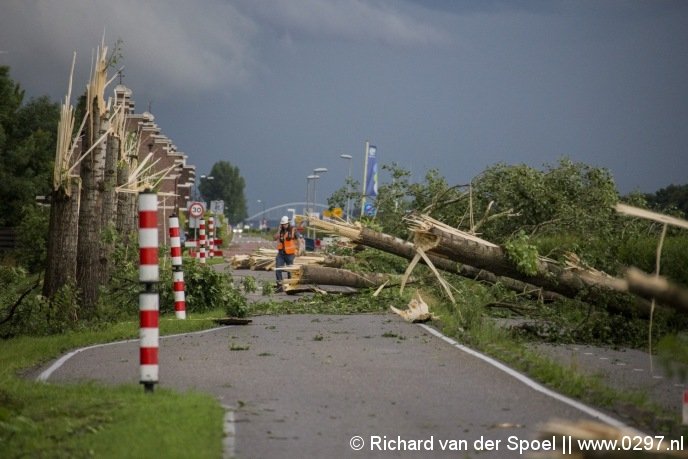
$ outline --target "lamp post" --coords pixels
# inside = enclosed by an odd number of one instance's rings
[[[204,198],[202,194],[200,192],[200,182],[201,184],[203,180],[214,180],[214,177],[212,176],[206,176],[205,174],[200,176],[199,189],[200,200],[204,200]]]
[[[314,181],[316,180],[320,178],[320,176],[315,174],[310,174],[312,175],[307,176],[307,197],[306,201],[307,205],[306,215],[310,218],[313,209],[311,206],[311,201],[310,182],[312,181],[314,182],[313,187],[314,189],[315,187],[315,183]]]
[[[315,168],[313,171],[316,176],[316,179],[320,178],[320,175],[327,172],[328,170],[329,169],[322,167],[318,167],[320,168]],[[313,209],[314,211],[317,203],[316,194],[316,183],[314,180],[313,189]]]
[[[352,169],[352,155],[346,154],[340,154],[340,158],[348,160],[348,164],[347,187],[347,200],[346,207],[347,223],[351,222],[350,221],[350,185]]]
[[[261,232],[263,229],[267,229],[267,224],[263,225],[263,221],[266,219],[265,212],[265,203],[260,199],[259,199],[256,201],[260,204],[262,204],[262,210],[260,226]]]
[[[212,176],[208,176],[204,174],[199,177],[199,182],[197,186],[195,186],[196,190],[196,195],[195,199],[201,201],[206,202],[200,190],[200,185],[203,180],[212,180],[215,178]],[[194,222],[194,239],[198,242],[198,233],[197,235],[198,227],[198,218],[196,218]]]

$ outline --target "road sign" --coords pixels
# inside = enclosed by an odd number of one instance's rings
[[[197,218],[201,217],[204,213],[204,207],[203,203],[199,202],[191,202],[188,209],[189,211],[189,215],[192,217]]]

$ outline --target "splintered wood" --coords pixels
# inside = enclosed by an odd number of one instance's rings
[[[415,244],[385,233],[378,232],[366,227],[337,222],[330,222],[318,220],[311,220],[310,226],[324,232],[348,238],[355,243],[393,254],[411,261],[409,268],[409,273],[417,263],[427,264],[428,260],[437,269],[455,274],[478,281],[494,284],[499,283],[512,290],[522,294],[549,301],[560,299],[561,295],[512,278],[498,276],[489,271],[477,268],[463,262],[458,262],[430,251],[424,251],[426,256],[422,258],[417,249],[426,247],[425,242],[434,247],[438,240],[434,237],[427,237],[422,244]]]
[[[671,440],[662,436],[650,436],[631,428],[617,428],[597,421],[581,420],[576,422],[565,420],[551,420],[539,429],[538,437],[542,441],[554,440],[558,443],[557,447],[551,447],[534,454],[530,457],[553,459],[574,457],[579,459],[596,458],[625,458],[629,457],[654,459],[663,458],[688,458],[688,454],[683,447],[683,439]],[[582,446],[590,445],[592,441],[597,441],[597,445],[605,445],[605,447],[593,448]]]
[[[390,309],[408,322],[416,323],[419,322],[428,322],[426,321],[437,319],[429,310],[427,303],[422,298],[417,291],[415,296],[409,303],[406,310],[401,310],[390,305]]]
[[[232,269],[248,269],[256,271],[271,271],[275,269],[276,263],[277,249],[259,248],[249,255],[235,255],[229,259]],[[329,255],[305,255],[295,257],[294,264],[296,266],[315,264],[319,264],[327,266],[335,266],[340,267],[354,260],[350,257],[340,257]]]
[[[377,287],[395,280],[395,276],[377,273],[357,273],[349,270],[337,268],[333,268],[311,264],[307,264],[299,266],[295,265],[281,269],[291,274],[291,278],[282,280],[285,291],[296,289],[300,286],[309,285],[313,286],[322,285],[326,285],[357,288],[364,288]]]
[[[529,283],[571,298],[578,298],[588,302],[598,302],[600,294],[596,291],[602,290],[606,292],[607,306],[616,310],[627,310],[629,306],[627,284],[625,280],[616,278],[581,265],[571,257],[568,264],[564,265],[549,259],[538,257],[536,261],[536,271],[534,275],[524,274],[509,257],[507,253],[502,247],[446,225],[426,215],[413,214],[407,218],[411,230],[425,240],[435,238],[436,246],[431,249],[430,253],[461,263],[465,263],[476,268],[489,271],[497,275]],[[636,313],[644,317],[649,316],[650,306],[644,299],[636,298],[633,307]]]

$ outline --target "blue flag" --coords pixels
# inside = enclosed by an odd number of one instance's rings
[[[368,163],[367,161],[368,169],[366,175],[367,178],[365,192],[365,196],[372,197],[376,197],[378,193],[378,169],[376,153],[376,147],[370,144],[368,152]]]

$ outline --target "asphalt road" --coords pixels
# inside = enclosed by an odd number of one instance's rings
[[[214,394],[227,409],[225,455],[246,458],[484,457],[489,458],[524,457],[516,447],[533,445],[539,425],[554,418],[591,419],[590,414],[534,388],[505,371],[417,325],[407,324],[394,314],[340,316],[300,315],[254,317],[251,325],[224,327],[200,333],[160,338],[160,386],[183,390],[193,389]],[[138,384],[138,341],[89,348],[70,357],[50,374],[50,382],[98,381],[107,384]],[[237,237],[227,255],[250,252],[256,248],[273,244],[251,236]],[[234,277],[250,275],[262,280],[274,280],[274,272],[234,271]],[[249,297],[250,301],[265,300],[258,294]],[[281,293],[272,299],[294,299]],[[51,365],[32,372],[34,377]]]
[[[509,447],[535,438],[539,424],[554,418],[577,419],[590,417],[580,411],[537,391],[491,365],[458,349],[416,325],[406,323],[393,314],[338,316],[294,315],[255,317],[251,325],[224,327],[203,333],[162,338],[160,345],[160,385],[180,390],[195,389],[213,394],[232,410],[230,452],[241,458],[283,458],[454,457],[524,457]],[[94,380],[109,384],[138,383],[138,342],[125,342],[85,350],[73,356],[51,374],[49,382]],[[406,447],[419,447],[432,450],[402,452],[377,448],[401,447],[400,439],[406,441]],[[442,451],[440,441],[455,440],[462,451]],[[493,442],[493,451],[480,451],[480,439]],[[350,443],[358,435],[362,441],[362,450],[354,452]],[[408,440],[422,440],[426,443],[415,443]]]

